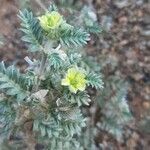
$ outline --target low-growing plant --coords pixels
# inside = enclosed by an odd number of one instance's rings
[[[91,111],[88,119],[89,120],[87,129],[83,132],[80,140],[82,144],[86,150],[96,149],[96,145],[99,145],[98,148],[106,149],[101,142],[97,143],[95,139],[101,136],[97,137],[99,133],[102,134],[107,134],[119,142],[122,142],[125,130],[130,122],[134,120],[130,110],[127,99],[127,96],[129,84],[125,81],[118,75],[112,74],[118,66],[118,59],[110,54],[100,53],[101,48],[96,54],[98,54],[97,57],[88,56],[88,55],[84,53],[84,62],[87,66],[87,70],[94,70],[98,74],[102,71],[104,75],[103,79],[104,83],[104,89],[99,91],[99,90],[95,93],[94,98],[90,107]],[[92,4],[86,5],[82,6],[81,1],[58,0],[59,8],[64,12],[68,11],[72,14],[79,14],[77,15],[73,15],[67,19],[72,23],[72,25],[74,21],[77,25],[81,24],[87,32],[98,35],[97,37],[102,39],[108,32],[106,27],[99,24],[97,20],[98,20],[95,10],[92,6]],[[93,42],[95,42],[95,47],[99,47],[99,40],[97,39]],[[100,32],[102,36],[100,37]]]
[[[124,128],[132,117],[130,111],[126,98],[128,85],[121,79],[115,75],[103,77],[104,83],[104,88],[102,91],[103,85],[100,72],[104,72],[108,65],[110,73],[117,65],[117,61],[111,59],[103,54],[100,55],[99,64],[95,57],[89,56],[85,53],[86,47],[84,47],[90,39],[89,33],[97,35],[102,32],[102,27],[98,24],[96,15],[92,8],[88,6],[81,7],[80,1],[58,0],[59,10],[55,5],[51,5],[43,15],[35,17],[31,11],[28,10],[20,11],[19,17],[21,20],[21,30],[24,34],[22,40],[26,42],[28,47],[28,51],[33,53],[35,58],[24,57],[29,66],[22,73],[14,66],[6,67],[7,65],[3,62],[0,63],[0,133],[1,137],[0,140],[2,149],[31,149],[70,150],[82,149],[91,150],[109,148],[104,144],[95,142],[99,134],[109,134],[120,142],[124,133]],[[82,107],[90,104],[90,111]],[[97,93],[88,86],[98,89]],[[60,14],[65,14],[65,18]],[[92,92],[95,94],[88,94]]]
[[[56,8],[51,5],[47,11],[42,15],[37,17],[33,15],[32,11],[25,10],[20,12],[19,17],[21,20],[21,30],[25,34],[22,38],[23,41],[27,42],[28,51],[34,53],[35,58],[31,60],[28,56],[24,58],[28,64],[28,68],[22,73],[14,65],[7,67],[4,61],[0,63],[0,132],[2,144],[1,145],[2,149],[22,149],[26,147],[30,150],[33,150],[37,146],[41,145],[44,149],[57,150],[70,150],[83,149],[78,140],[78,136],[82,133],[82,128],[86,126],[86,118],[82,115],[81,106],[88,105],[91,100],[86,88],[90,86],[97,89],[103,88],[103,83],[100,76],[88,68],[84,61],[81,50],[81,47],[85,45],[90,39],[90,35],[84,27],[77,27],[67,23],[64,17],[60,14]],[[13,138],[13,142],[6,148],[5,144],[11,141]]]

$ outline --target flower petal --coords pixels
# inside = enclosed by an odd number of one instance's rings
[[[62,85],[66,85],[68,86],[70,91],[74,93],[76,93],[78,90],[83,91],[85,90],[86,86],[86,82],[87,82],[85,78],[86,77],[85,73],[81,70],[80,70],[77,68],[72,68],[68,69],[65,79],[62,79]]]
[[[77,93],[77,91],[78,89],[73,86],[70,85],[69,88],[71,92],[76,93]]]
[[[44,15],[38,18],[40,22],[41,27],[46,31],[50,31],[49,30],[58,28],[60,25],[61,23],[62,25],[63,20],[62,16],[57,12],[55,11],[51,11],[53,12],[47,13]]]
[[[81,91],[84,91],[86,87],[86,85],[83,85],[77,88]]]
[[[66,86],[69,85],[69,80],[67,79],[62,79],[61,84],[62,85]]]

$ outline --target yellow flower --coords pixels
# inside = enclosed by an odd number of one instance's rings
[[[68,71],[64,79],[62,79],[61,85],[68,86],[71,92],[76,93],[78,90],[83,91],[85,90],[86,86],[86,80],[85,78],[86,76],[83,71],[76,68],[72,68],[68,69]]]
[[[44,15],[38,18],[40,22],[41,27],[46,31],[50,31],[49,30],[58,28],[61,24],[63,20],[62,16],[57,12],[55,11],[51,11],[53,12],[47,13]]]

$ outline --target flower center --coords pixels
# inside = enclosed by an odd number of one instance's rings
[[[70,84],[74,86],[75,87],[77,87],[78,81],[78,77],[77,79],[78,73],[75,73],[74,76],[69,79],[70,80]]]

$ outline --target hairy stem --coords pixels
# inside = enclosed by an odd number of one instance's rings
[[[42,55],[42,58],[40,67],[39,71],[39,75],[42,75],[45,69],[46,59],[47,61],[47,56],[44,52]]]
[[[28,148],[28,150],[35,150],[35,145],[37,144],[33,133],[32,130],[32,121],[28,121],[30,122],[26,122],[24,126],[24,141],[26,144]]]
[[[37,80],[37,84],[35,90],[36,92],[38,90],[41,80],[41,76],[42,76],[46,66],[45,67],[46,64],[47,56],[43,51],[42,55],[41,64],[40,63],[39,74]]]

